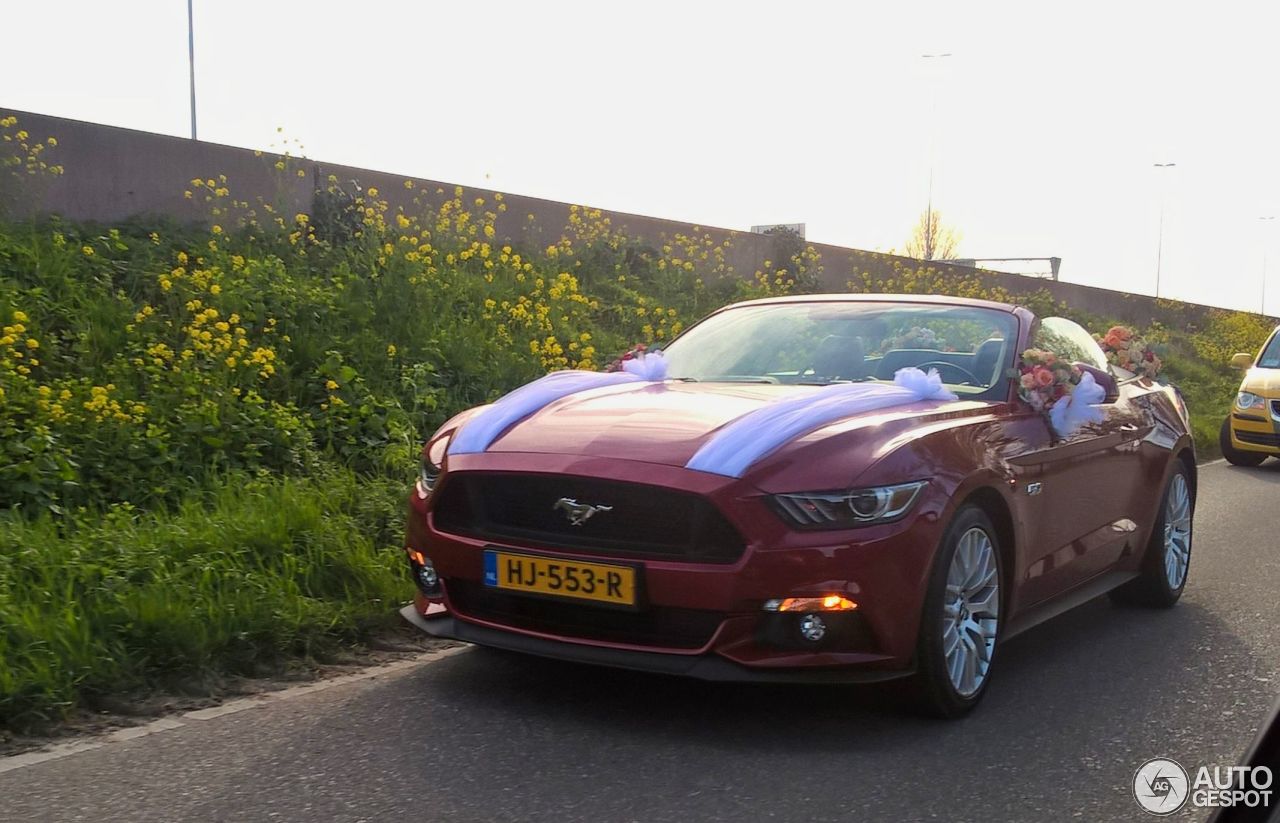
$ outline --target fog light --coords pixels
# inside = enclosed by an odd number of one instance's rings
[[[406,546],[405,550],[409,558],[412,571],[416,582],[424,594],[433,595],[439,593],[439,579],[438,574],[430,560],[421,552]]]
[[[436,571],[429,560],[425,564],[421,565],[417,571],[417,577],[419,585],[426,591],[433,591],[438,587],[439,579]]]
[[[802,616],[799,623],[799,629],[800,633],[805,640],[816,643],[822,640],[826,633],[827,629],[826,625],[822,618],[816,614],[810,613]]]

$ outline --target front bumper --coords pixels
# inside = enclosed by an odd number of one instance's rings
[[[887,681],[910,676],[915,670],[888,670],[837,668],[762,669],[740,665],[714,655],[674,655],[619,648],[569,643],[491,628],[456,619],[446,611],[426,618],[415,603],[401,609],[400,613],[406,621],[432,636],[553,659],[720,682],[823,683],[867,683]]]
[[[1273,410],[1273,404],[1279,401],[1267,397],[1264,409],[1252,409],[1245,411],[1233,408],[1230,418],[1231,445],[1238,451],[1262,453],[1280,456],[1280,417]]]
[[[765,494],[747,482],[632,461],[594,459],[580,462],[555,455],[466,455],[451,465],[442,482],[464,471],[501,471],[555,475],[570,474],[677,489],[709,499],[746,539],[746,550],[733,562],[709,563],[627,558],[457,534],[437,528],[431,504],[441,496],[439,487],[427,501],[411,494],[406,547],[429,557],[441,581],[430,599],[419,592],[414,604],[402,612],[408,620],[433,635],[556,658],[715,680],[870,682],[911,674],[926,583],[947,511],[948,498],[935,484],[925,489],[909,517],[896,523],[842,531],[798,531],[787,527],[769,505]],[[559,600],[537,601],[482,586],[486,549],[532,553],[568,561],[632,563],[641,567],[644,595],[634,628],[616,612]],[[776,598],[821,596],[835,593],[857,602],[857,612],[831,616],[832,631],[820,643],[797,642],[796,632],[779,631],[777,616],[761,610],[765,601]]]

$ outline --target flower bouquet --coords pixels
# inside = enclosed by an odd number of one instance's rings
[[[1095,405],[1105,400],[1105,391],[1094,379],[1093,375],[1072,364],[1058,358],[1054,353],[1038,349],[1028,349],[1022,354],[1021,367],[1011,370],[1010,377],[1017,380],[1020,397],[1035,409],[1045,415],[1053,431],[1060,437],[1070,437],[1085,424],[1102,422],[1105,414]]]
[[[1038,349],[1027,349],[1022,356],[1022,365],[1011,374],[1018,382],[1019,396],[1038,411],[1047,412],[1058,402],[1070,396],[1082,379],[1082,372],[1078,367],[1059,359],[1051,352]]]
[[[1133,330],[1127,327],[1118,325],[1110,328],[1105,335],[1094,335],[1107,358],[1108,363],[1142,377],[1155,378],[1162,366],[1162,362],[1152,347]]]

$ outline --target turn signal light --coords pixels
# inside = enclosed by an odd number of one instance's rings
[[[839,595],[830,594],[825,596],[776,599],[772,599],[765,602],[763,607],[765,611],[782,612],[850,611],[857,609],[857,603]]]
[[[419,565],[427,565],[427,559],[423,553],[414,549],[406,547],[405,550],[411,560],[415,562]]]

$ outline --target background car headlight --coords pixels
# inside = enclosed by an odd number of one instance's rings
[[[446,436],[433,441],[424,449],[421,462],[419,476],[416,483],[416,489],[420,499],[425,499],[434,488],[440,477],[445,455],[450,438]]]
[[[1265,399],[1262,397],[1247,391],[1240,391],[1237,396],[1236,403],[1239,408],[1246,409],[1257,407],[1262,407],[1265,403]]]
[[[788,521],[801,528],[845,528],[889,522],[900,518],[908,512],[928,481],[914,481],[908,483],[859,489],[843,492],[790,493],[771,496],[775,506]]]

